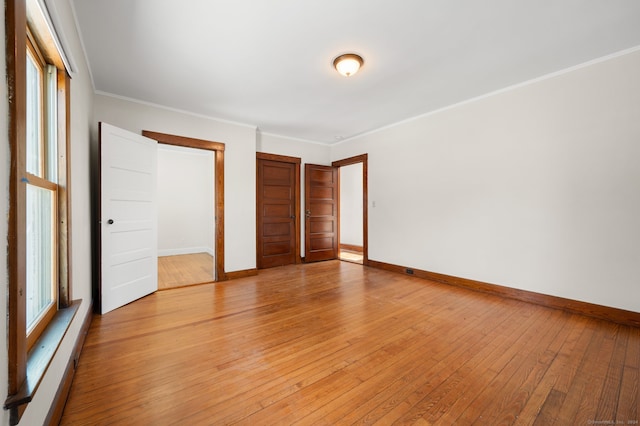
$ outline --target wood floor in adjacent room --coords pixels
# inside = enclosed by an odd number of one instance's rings
[[[617,424],[638,424],[640,349],[640,329],[488,295],[340,261],[266,269],[254,277],[158,292],[92,321],[62,420],[62,425],[103,425],[336,424],[371,423],[382,424],[521,424],[560,425]]]
[[[214,257],[207,253],[194,253],[190,254],[164,256],[158,257],[158,289],[162,290],[185,286],[210,282],[214,282]]]
[[[345,250],[341,249],[338,255],[340,260],[356,263],[363,265],[363,256],[362,252],[358,252]]]

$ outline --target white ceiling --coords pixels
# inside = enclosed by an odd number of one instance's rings
[[[640,46],[640,0],[210,0],[72,0],[96,90],[198,114],[257,126],[263,132],[329,144],[478,96],[636,46]],[[349,78],[338,75],[332,67],[333,58],[348,51],[362,55],[366,63],[359,73]]]

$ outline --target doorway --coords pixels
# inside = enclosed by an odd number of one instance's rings
[[[157,175],[158,143],[215,151],[215,164],[213,176],[215,198],[214,207],[215,274],[214,279],[220,282],[229,278],[224,271],[224,144],[196,139],[147,131],[143,131],[141,135],[100,122],[99,127],[99,150],[100,188],[99,203],[100,227],[98,247],[98,283],[94,297],[100,313],[104,314],[158,290]]]
[[[158,143],[158,164],[157,168],[158,178],[158,289],[161,290],[211,282],[215,281],[214,262],[215,251],[214,236],[215,215],[214,210],[214,155],[212,151],[188,147],[176,146]]]
[[[176,257],[172,259],[163,259],[159,257],[158,267],[167,270],[173,268],[178,276],[183,275],[185,277],[179,278],[180,286],[198,284],[215,281],[223,281],[227,279],[227,275],[224,270],[224,153],[225,145],[221,143],[143,130],[142,135],[157,141],[166,151],[176,147],[191,149],[183,152],[196,153],[210,159],[201,162],[210,161],[211,167],[208,171],[201,171],[203,181],[208,173],[207,186],[210,196],[206,198],[212,202],[210,209],[206,207],[204,215],[209,215],[211,220],[199,231],[212,237],[212,243],[203,243],[197,253],[181,253],[190,255],[197,254],[197,256]],[[179,256],[181,247],[177,252],[169,253]],[[164,260],[170,260],[178,262],[160,262]],[[178,222],[183,219],[179,218],[174,219]],[[173,151],[174,156],[178,151]],[[173,285],[168,288],[179,286]]]
[[[339,168],[339,183],[340,187],[339,192],[340,196],[339,211],[340,230],[339,234],[338,257],[341,260],[362,264],[363,262],[363,184],[362,162],[343,166]]]
[[[364,154],[333,162],[331,167],[337,167],[339,175],[338,210],[339,217],[338,236],[338,259],[346,261],[368,265],[368,185],[367,181],[368,171],[368,154]]]

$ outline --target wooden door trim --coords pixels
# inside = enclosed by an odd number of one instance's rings
[[[368,154],[363,154],[332,162],[332,167],[341,167],[361,163],[363,167],[363,265],[369,265],[368,250]]]
[[[265,153],[260,152],[256,152],[256,158],[259,159],[274,161],[284,162],[288,163],[301,164],[301,158],[281,155]]]
[[[142,132],[143,136],[148,137],[162,143],[170,145],[194,148],[215,151],[225,151],[225,144],[218,142],[187,137],[168,134],[144,130]]]
[[[215,245],[215,281],[226,281],[228,277],[224,269],[224,193],[224,156],[225,144],[218,142],[167,134],[143,130],[142,135],[150,138],[167,145],[179,146],[214,151],[215,155],[214,185],[215,199]]]
[[[334,167],[339,167],[351,165],[359,163],[365,163],[366,165],[368,158],[368,154],[363,154],[357,156],[351,157],[344,159],[335,161],[330,164]]]
[[[301,250],[301,185],[300,180],[301,172],[300,168],[301,162],[301,158],[260,152],[256,152],[256,160],[264,160],[281,162],[294,164],[294,176],[295,182],[294,189],[295,205],[294,210],[295,218],[294,222],[295,242],[295,263],[298,264],[302,263]],[[260,238],[257,231],[256,234],[256,256],[257,258],[259,243],[258,238]],[[260,228],[259,227],[259,221],[258,214],[256,214],[256,231]],[[258,205],[257,194],[256,195],[256,206]],[[258,183],[256,180],[256,188],[258,188]],[[258,179],[258,173],[256,173],[256,179]]]

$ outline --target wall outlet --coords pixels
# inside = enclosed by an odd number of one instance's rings
[[[414,270],[409,268],[406,268],[406,273],[410,275],[413,275],[414,274]]]

